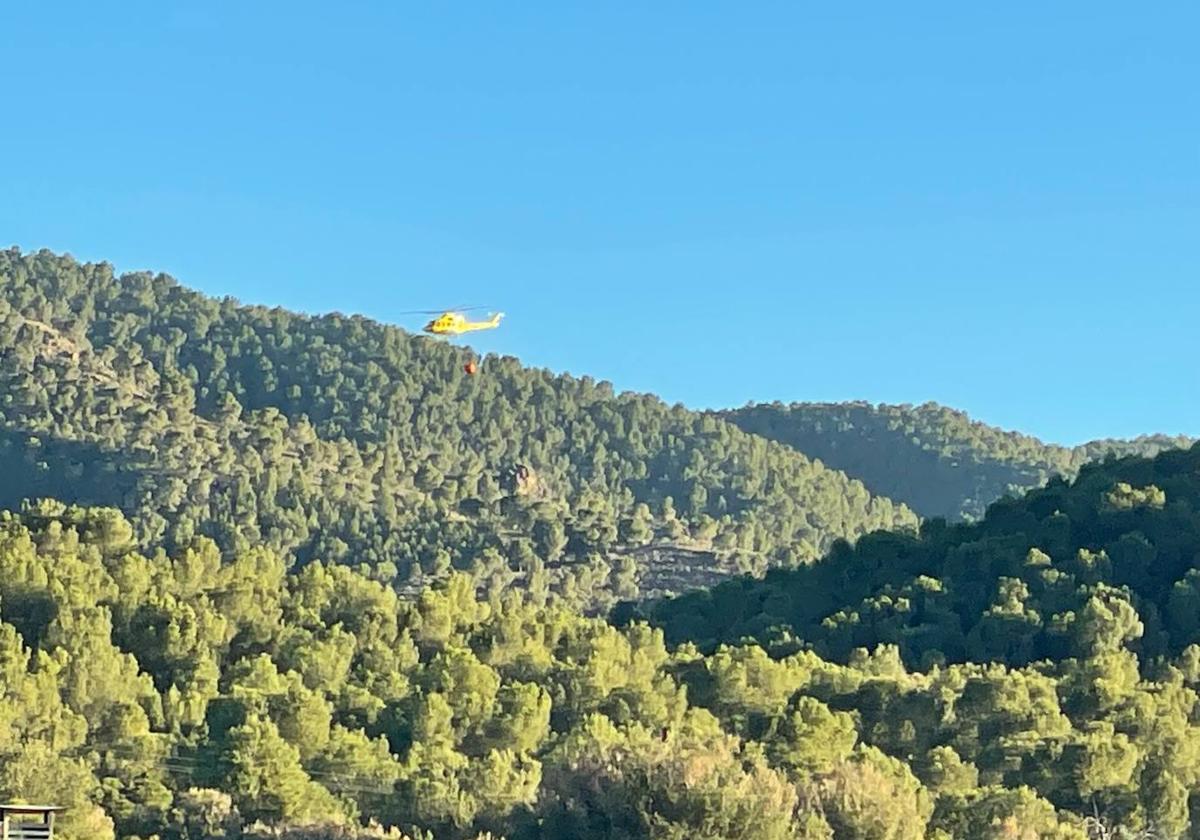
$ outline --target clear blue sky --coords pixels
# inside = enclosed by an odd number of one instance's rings
[[[119,270],[160,269],[203,291],[313,312],[337,309],[419,327],[400,311],[472,303],[503,308],[509,320],[475,346],[703,408],[776,400],[943,401],[990,422],[1063,442],[1152,431],[1200,433],[1200,6],[1193,2],[1119,3],[461,3],[75,3],[5,4],[0,13],[0,79],[5,117],[0,132],[0,245],[53,249],[112,262]]]

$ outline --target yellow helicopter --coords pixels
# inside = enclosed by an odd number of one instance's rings
[[[438,315],[424,325],[423,332],[436,337],[454,337],[465,333],[498,328],[504,313],[494,313],[485,321],[470,321],[464,313],[479,310],[484,307],[455,307],[447,310],[413,310],[396,314],[405,315]]]
[[[455,336],[470,332],[493,329],[498,327],[504,313],[495,313],[489,319],[482,321],[469,321],[461,311],[446,311],[426,324],[422,331],[430,334],[440,336]]]

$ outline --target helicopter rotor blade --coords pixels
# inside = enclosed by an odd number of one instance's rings
[[[450,307],[441,309],[425,310],[410,310],[391,313],[394,315],[413,315],[417,314],[426,315],[438,315],[450,312],[463,312],[478,311],[488,308],[481,306],[470,306],[466,307]]]

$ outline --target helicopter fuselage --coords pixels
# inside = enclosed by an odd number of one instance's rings
[[[469,332],[491,329],[498,327],[503,313],[499,313],[486,321],[473,322],[469,321],[460,313],[448,312],[429,322],[424,328],[425,332],[434,335],[445,336],[458,335]]]

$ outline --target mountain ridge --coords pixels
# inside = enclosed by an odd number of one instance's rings
[[[753,403],[742,408],[713,412],[746,430],[784,443],[863,482],[872,491],[907,504],[922,516],[977,520],[996,499],[1038,487],[1057,474],[1071,479],[1085,463],[1113,455],[1137,454],[1151,456],[1165,449],[1189,446],[1195,439],[1184,435],[1144,434],[1132,439],[1100,439],[1072,447],[1045,443],[1034,436],[989,425],[959,410],[931,402],[914,405],[855,401],[840,403]]]
[[[708,549],[710,566],[726,572],[816,560],[833,542],[884,527],[916,526],[908,508],[869,494],[861,484],[783,446],[649,396],[614,392],[608,383],[524,368],[513,358],[488,356],[478,377],[461,372],[465,352],[358,316],[298,316],[284,310],[208,298],[165,276],[142,272],[116,276],[106,264],[85,264],[45,251],[25,255],[14,249],[0,254],[1,376],[9,392],[0,415],[12,466],[31,465],[0,491],[10,501],[22,485],[39,483],[58,499],[119,507],[130,516],[144,543],[183,544],[193,532],[214,538],[227,550],[262,541],[304,562],[314,557],[356,559],[418,585],[427,577],[470,567],[490,548],[488,568],[475,571],[505,587],[557,563],[557,585],[606,591],[615,572],[626,590],[640,571],[609,550],[633,534],[632,548],[649,542]],[[135,488],[119,498],[103,494],[107,482],[92,477],[93,496],[77,496],[76,481],[53,481],[38,464],[51,464],[64,476],[85,466],[46,458],[80,443],[114,453],[102,473],[132,472]],[[516,462],[530,465],[552,496],[509,505],[497,475]],[[588,579],[569,585],[564,576],[579,573]]]
[[[839,539],[852,540],[879,528],[916,528],[918,514],[970,518],[1002,495],[1037,486],[1107,450],[1152,452],[1174,441],[1158,435],[1132,442],[1098,442],[1069,450],[988,426],[944,406],[872,406],[868,403],[757,405],[721,412],[694,412],[649,395],[614,391],[610,383],[523,367],[511,357],[488,356],[476,378],[460,370],[467,352],[357,315],[292,313],[283,308],[208,297],[165,275],[137,271],[116,276],[107,263],[79,263],[64,254],[0,251],[0,372],[8,393],[0,410],[0,452],[8,468],[0,500],[14,508],[33,491],[65,501],[116,507],[128,514],[143,544],[183,545],[194,533],[213,537],[228,553],[261,541],[303,562],[319,557],[366,563],[411,593],[452,569],[469,570],[499,589],[549,577],[555,591],[575,590],[591,609],[603,609],[634,589],[655,598],[745,572],[818,561]],[[516,499],[500,486],[499,474],[517,462],[535,469],[542,495]]]

